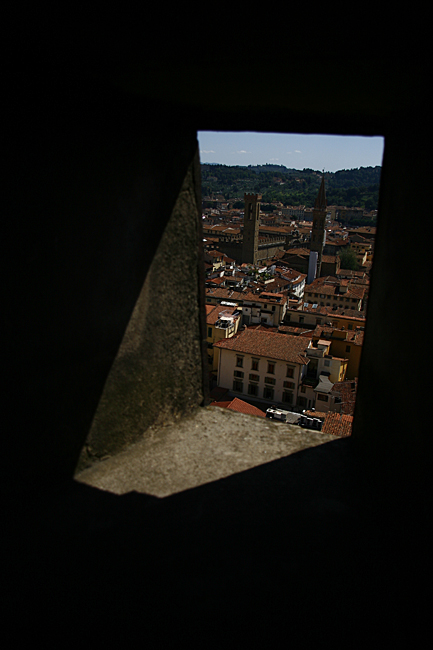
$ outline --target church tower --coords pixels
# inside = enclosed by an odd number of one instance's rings
[[[244,199],[245,203],[244,214],[243,240],[242,249],[242,262],[245,263],[257,264],[258,258],[258,241],[260,217],[260,201],[263,195],[257,194],[244,194]]]
[[[323,249],[326,239],[325,222],[326,224],[326,204],[325,181],[324,173],[323,171],[322,179],[318,194],[316,198],[313,210],[313,221],[310,246],[310,251],[317,252],[317,270],[316,277],[320,277],[322,259]]]

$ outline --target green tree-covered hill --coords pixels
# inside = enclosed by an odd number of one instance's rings
[[[264,165],[244,167],[234,166],[201,164],[202,180],[202,196],[223,195],[225,199],[243,201],[244,192],[262,193],[264,204],[278,201],[286,205],[303,205],[313,207],[322,176],[321,171],[309,169],[297,170],[277,165]],[[378,203],[381,167],[377,166],[325,173],[327,204],[362,208],[366,210],[376,210]]]

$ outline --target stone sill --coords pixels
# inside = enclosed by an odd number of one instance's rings
[[[164,497],[209,483],[290,455],[302,450],[339,439],[334,436],[292,425],[211,406],[197,409],[193,414],[167,426],[151,428],[146,431],[146,437],[117,455],[84,470],[75,476],[76,481],[119,495],[133,491],[159,497]]]

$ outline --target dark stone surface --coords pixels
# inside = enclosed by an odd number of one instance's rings
[[[72,83],[66,88],[41,85],[30,103],[20,103],[1,146],[8,162],[4,178],[8,226],[5,234],[6,298],[3,314],[4,334],[7,346],[3,367],[7,381],[5,399],[8,431],[3,452],[11,460],[4,477],[6,490],[71,475],[87,435],[107,377],[174,206],[197,147],[195,131],[180,126],[166,111],[167,125],[163,133],[156,131],[154,122],[163,116],[145,101],[102,87],[77,86]],[[154,301],[148,305],[154,311],[168,300],[173,308],[172,330],[185,332],[196,343],[199,336],[197,250],[197,212],[187,210],[190,223],[178,245],[186,253],[180,255],[178,266],[184,264],[191,276],[179,278],[179,303],[187,290],[196,320],[176,321],[176,305],[171,297],[152,286]],[[189,378],[186,365],[183,369],[184,387],[191,387],[191,399],[198,400],[197,382],[202,383],[192,356]],[[177,274],[170,275],[171,256],[166,251],[162,271],[174,292]],[[161,326],[152,313],[148,336],[159,337]],[[152,278],[159,273],[154,267]]]
[[[171,421],[189,413],[203,402],[202,375],[200,371],[202,364],[202,345],[200,321],[201,296],[198,276],[204,272],[198,246],[200,221],[195,192],[195,162],[189,168],[170,218],[155,252],[142,289],[109,375],[81,456],[79,468],[107,455],[113,455],[142,436],[149,426]]]
[[[427,545],[417,542],[417,558],[413,555],[418,529],[404,530],[376,508],[375,497],[354,454],[352,439],[342,439],[294,454],[220,480],[162,499],[132,492],[119,497],[72,481],[61,488],[14,504],[13,511],[6,511],[6,621],[15,628],[14,639],[49,638],[54,631],[73,642],[133,639],[144,644],[193,639],[211,647],[216,643],[277,642],[321,642],[332,637],[333,646],[343,641],[357,647],[417,637],[422,628],[424,590],[428,577],[412,570],[426,559]],[[28,616],[32,626],[19,624]]]

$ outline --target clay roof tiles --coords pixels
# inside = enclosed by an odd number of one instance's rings
[[[306,356],[306,349],[309,347],[310,339],[303,337],[277,333],[261,330],[245,329],[242,333],[229,339],[223,339],[213,345],[222,349],[226,349],[241,353],[248,354],[305,365],[310,361]]]
[[[210,406],[218,406],[223,408],[227,408],[231,410],[246,414],[253,415],[261,417],[267,417],[265,413],[259,409],[248,403],[235,397],[235,398],[230,401],[213,402]]]

